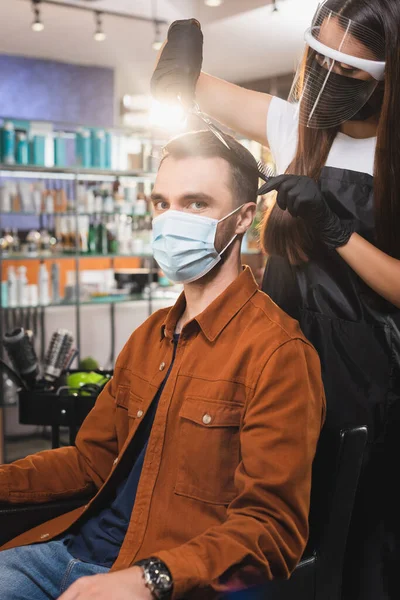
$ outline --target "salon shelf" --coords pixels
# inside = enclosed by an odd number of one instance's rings
[[[147,300],[149,297],[142,294],[137,294],[133,295],[116,297],[108,296],[93,298],[89,300],[82,300],[79,302],[80,306],[85,305],[115,304]],[[56,303],[51,303],[46,305],[28,306],[7,307],[3,307],[3,310],[23,310],[44,308],[42,309],[57,307],[76,306],[76,300],[72,300],[70,301],[63,301]]]
[[[103,297],[93,298],[89,300],[79,302],[79,306],[88,305],[101,305],[122,304],[132,302],[148,301],[149,297],[148,294],[132,294],[125,297],[116,297],[114,298],[109,296]],[[33,306],[2,307],[4,311],[19,310],[40,309],[64,307],[72,306],[76,306],[76,300],[64,301],[57,303],[51,303],[44,306],[41,305]],[[178,298],[180,292],[163,290],[162,292],[158,291],[152,292],[152,301],[164,300],[168,299],[174,301]]]
[[[7,256],[0,256],[1,261],[10,261],[33,260],[48,260],[71,259],[77,259],[107,258],[111,259],[116,258],[152,258],[153,254],[96,254],[81,254],[83,253],[77,254],[73,253],[69,254],[63,253],[55,253],[50,255],[42,255],[34,256],[18,254],[15,254]]]
[[[63,212],[55,212],[51,213],[43,212],[26,212],[22,211],[6,212],[0,212],[0,216],[9,216],[16,217],[14,216],[44,217],[67,216],[71,217],[82,216],[90,216],[94,217],[101,216],[117,216],[115,215],[130,217],[134,219],[138,219],[146,217],[150,217],[153,215],[151,213],[147,213],[140,215],[124,212],[114,212],[94,211],[90,213],[86,212],[79,212],[77,213],[73,211]]]
[[[146,180],[155,179],[156,173],[137,170],[112,170],[76,168],[46,167],[42,167],[31,165],[10,165],[0,164],[0,176],[19,178],[41,178],[46,179],[50,178],[65,179],[77,179],[81,181],[88,180],[98,181],[102,180],[106,181],[111,179],[120,178],[133,178]]]

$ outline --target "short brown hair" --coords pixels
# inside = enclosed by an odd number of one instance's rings
[[[178,159],[189,157],[201,157],[205,158],[218,157],[224,159],[229,163],[231,171],[231,187],[233,195],[239,205],[248,202],[257,202],[258,179],[259,179],[257,163],[253,155],[240,143],[230,135],[224,133],[224,137],[231,150],[229,150],[210,130],[203,130],[186,133],[178,136],[169,141],[164,148],[161,163],[169,156]]]

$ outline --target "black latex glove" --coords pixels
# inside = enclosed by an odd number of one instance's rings
[[[201,71],[203,56],[203,36],[199,22],[193,19],[173,21],[168,31],[167,42],[163,49],[156,68],[152,76],[150,84],[153,97],[162,102],[175,101],[179,95],[184,103],[188,108],[192,105],[195,95],[195,88]]]
[[[258,194],[262,195],[274,190],[278,191],[276,200],[280,210],[286,210],[294,217],[300,217],[308,223],[315,235],[331,250],[346,245],[354,230],[354,221],[342,221],[328,206],[316,182],[307,176],[287,175],[281,175],[272,178],[258,190]]]

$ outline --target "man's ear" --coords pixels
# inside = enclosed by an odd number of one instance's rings
[[[254,219],[257,207],[256,203],[246,203],[242,208],[238,214],[237,226],[235,232],[238,235],[244,235],[251,225]]]

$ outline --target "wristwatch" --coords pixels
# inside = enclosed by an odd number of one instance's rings
[[[173,586],[173,582],[171,574],[164,562],[155,557],[149,557],[151,558],[141,560],[135,563],[134,566],[138,566],[142,568],[143,576],[146,587],[150,590],[153,596],[157,600],[168,600],[171,598]]]

